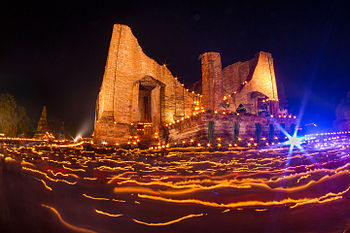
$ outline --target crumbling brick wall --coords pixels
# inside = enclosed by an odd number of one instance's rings
[[[94,136],[96,139],[103,138],[103,135],[110,134],[108,139],[112,138],[113,131],[120,132],[115,127],[123,128],[130,123],[137,121],[138,105],[138,84],[140,80],[147,78],[155,83],[159,83],[160,89],[160,96],[159,119],[159,123],[173,122],[177,117],[181,117],[192,114],[193,108],[193,100],[197,95],[185,89],[183,85],[174,77],[165,65],[161,65],[144,54],[135,37],[128,26],[125,25],[115,24],[113,30],[104,75],[96,106],[95,129]]]

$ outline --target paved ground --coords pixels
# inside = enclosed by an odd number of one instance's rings
[[[0,232],[269,232],[345,232],[350,231],[350,176],[349,137],[333,137],[304,146],[304,153],[297,149],[288,157],[288,147],[211,152],[189,149],[182,151],[170,151],[165,157],[156,152],[92,147],[88,145],[66,148],[51,146],[3,146],[0,153],[6,156],[1,160],[0,179]]]

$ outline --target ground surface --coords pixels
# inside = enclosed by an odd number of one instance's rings
[[[210,152],[190,150],[184,151],[171,151],[165,156],[149,152],[129,151],[118,149],[94,148],[90,146],[66,148],[47,146],[36,146],[16,147],[16,145],[2,146],[0,153],[6,156],[0,163],[0,232],[269,232],[347,232],[350,227],[350,176],[349,137],[335,137],[305,145],[303,153],[297,149],[288,158],[288,148],[274,148]]]

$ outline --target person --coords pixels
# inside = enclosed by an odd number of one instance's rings
[[[169,137],[170,133],[168,128],[163,125],[162,125],[160,129],[161,133],[161,136],[162,140],[165,144],[166,145],[167,145],[169,141]]]
[[[0,162],[1,160],[0,164],[2,172],[5,172],[6,170],[5,154],[5,149],[4,145],[0,145],[1,149],[2,149],[1,151],[2,153],[0,155]]]
[[[160,134],[162,141],[165,145],[167,145],[169,141],[169,136],[170,134],[168,128],[163,125],[162,125],[160,129]],[[163,147],[161,150],[161,156],[165,156],[166,152],[166,147]]]

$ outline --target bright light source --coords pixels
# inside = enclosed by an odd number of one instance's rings
[[[82,137],[83,136],[79,135],[75,137],[73,141],[76,142],[82,139]]]
[[[303,137],[291,136],[293,137],[289,137],[289,140],[285,143],[292,146],[293,148],[294,146],[300,148],[302,143],[303,143],[304,138]]]

